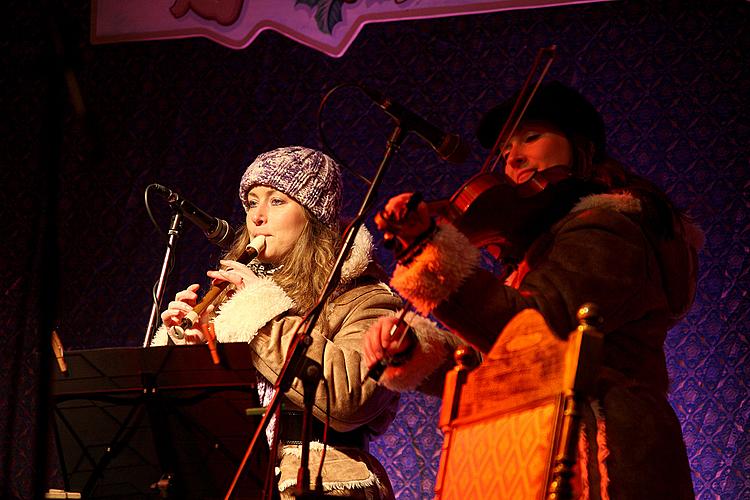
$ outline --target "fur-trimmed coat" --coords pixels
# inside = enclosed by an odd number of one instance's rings
[[[693,301],[697,276],[697,251],[702,243],[700,229],[675,217],[673,238],[657,237],[648,227],[646,201],[627,193],[590,195],[581,199],[571,212],[533,242],[516,272],[504,282],[479,267],[479,255],[466,238],[452,226],[443,223],[429,245],[407,266],[397,267],[391,284],[423,314],[432,313],[440,322],[482,352],[488,352],[506,323],[521,310],[531,307],[540,311],[551,328],[563,338],[576,326],[576,310],[585,302],[597,303],[604,319],[604,362],[599,393],[584,415],[581,461],[584,497],[622,499],[693,498],[691,477],[679,422],[667,400],[668,378],[663,346],[668,329],[687,313]],[[397,368],[386,370],[382,382],[395,389],[412,388],[429,389],[429,380],[440,380],[430,367],[416,359]],[[421,337],[419,351],[447,350],[456,339]]]
[[[353,249],[342,270],[341,284],[327,308],[325,328],[316,327],[306,356],[322,364],[324,377],[328,380],[331,428],[342,433],[355,432],[373,436],[383,433],[394,418],[398,407],[398,394],[368,379],[363,383],[367,369],[361,354],[364,333],[372,322],[381,316],[391,314],[400,307],[401,301],[387,286],[371,276],[367,267],[371,264],[372,236],[364,229],[358,232]],[[302,318],[290,312],[294,307],[293,300],[268,276],[240,290],[220,306],[214,321],[218,342],[249,342],[252,365],[264,379],[273,384],[281,370],[294,328]],[[323,481],[324,490],[338,494],[346,493],[349,498],[393,498],[393,493],[384,468],[365,450],[345,447],[337,448],[329,445],[324,464]],[[279,488],[283,499],[290,495],[295,484],[299,464],[300,446],[287,445],[281,447]],[[286,396],[285,407],[303,408],[303,390],[300,380],[296,378]],[[326,397],[322,384],[318,387],[313,412],[318,420],[325,421]],[[322,446],[314,441],[311,445],[310,462],[311,479],[316,477]],[[164,345],[167,341],[166,329],[162,326],[157,333],[152,345]]]

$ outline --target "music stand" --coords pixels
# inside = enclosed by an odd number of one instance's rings
[[[254,370],[249,363],[249,349],[246,343],[220,345],[222,365],[214,365],[205,346],[169,346],[149,348],[113,348],[65,352],[68,377],[53,367],[52,400],[53,414],[52,425],[66,491],[81,492],[85,500],[96,498],[222,498],[258,422],[258,417],[247,416],[246,409],[258,405]],[[255,459],[243,480],[236,498],[258,498],[262,494],[267,452]]]

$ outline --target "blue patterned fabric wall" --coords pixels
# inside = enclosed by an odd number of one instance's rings
[[[703,2],[611,2],[368,26],[344,56],[335,60],[267,31],[245,50],[233,51],[201,39],[90,46],[88,2],[56,2],[52,18],[66,50],[63,60],[54,56],[45,12],[24,2],[11,2],[16,15],[3,51],[2,97],[8,119],[4,125],[2,206],[7,222],[0,275],[6,287],[1,314],[0,360],[8,375],[0,379],[0,487],[6,497],[27,497],[32,489],[38,394],[36,345],[39,325],[36,306],[50,307],[68,349],[141,345],[150,307],[150,288],[158,276],[164,245],[145,214],[143,189],[153,181],[169,185],[212,213],[241,224],[243,214],[235,193],[241,172],[256,154],[287,143],[317,146],[316,113],[323,94],[338,83],[363,80],[452,131],[462,133],[474,149],[471,161],[459,166],[442,163],[418,137],[409,137],[395,160],[380,193],[381,201],[398,192],[418,189],[429,199],[445,198],[476,170],[484,155],[472,134],[480,114],[519,86],[538,48],[555,43],[559,52],[550,76],[575,86],[602,110],[609,133],[611,153],[666,189],[676,202],[689,210],[706,232],[697,302],[687,318],[670,333],[666,346],[672,383],[671,400],[682,422],[698,498],[750,498],[747,427],[750,405],[748,385],[748,247],[748,102],[749,2],[730,0]],[[400,499],[430,498],[442,439],[435,428],[439,401],[420,395],[406,395],[396,424],[371,447],[386,466]],[[390,120],[357,91],[343,90],[333,95],[322,114],[324,131],[337,156],[355,170],[371,175],[383,154]],[[179,255],[166,296],[171,296],[184,284],[202,280],[219,255],[194,228],[188,228],[179,244]],[[62,80],[49,80],[59,61],[76,76],[87,111],[85,120],[76,116]],[[56,151],[48,129],[56,115],[49,105],[57,88],[64,103],[59,167],[44,154]],[[346,175],[347,214],[354,215],[365,188],[353,175]],[[57,228],[56,253],[44,262],[40,253],[43,228]],[[385,268],[393,268],[390,254],[379,253]],[[60,285],[41,269],[57,269]],[[55,307],[40,300],[49,290]]]

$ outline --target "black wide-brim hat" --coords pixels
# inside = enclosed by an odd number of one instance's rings
[[[581,136],[591,141],[594,147],[594,161],[603,159],[605,153],[606,141],[604,122],[600,115],[593,105],[574,89],[568,87],[557,81],[553,81],[541,85],[528,107],[521,121],[537,121],[549,123],[564,133],[570,138]],[[502,127],[511,111],[518,95],[517,91],[514,96],[490,110],[482,117],[477,132],[478,139],[485,148],[492,148]]]

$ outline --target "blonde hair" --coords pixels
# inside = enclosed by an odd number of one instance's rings
[[[333,266],[340,238],[338,227],[329,227],[314,217],[308,209],[303,207],[306,219],[306,223],[296,245],[284,256],[279,264],[279,269],[270,276],[296,303],[296,312],[302,314],[308,311],[316,302],[326,283],[329,274]],[[244,223],[232,246],[228,251],[224,259],[235,260],[241,256],[250,240],[250,235],[247,227]]]

